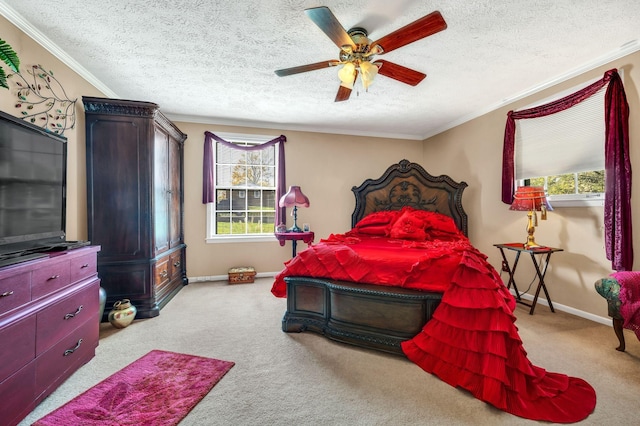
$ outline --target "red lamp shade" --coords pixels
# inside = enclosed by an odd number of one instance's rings
[[[551,211],[553,210],[546,197],[546,195],[543,187],[526,186],[522,186],[517,188],[516,192],[514,196],[514,200],[510,207],[510,210],[523,211],[542,211],[546,210]]]
[[[517,188],[516,192],[514,196],[514,201],[511,205],[510,210],[521,211],[528,211],[527,234],[528,232],[527,242],[524,246],[527,248],[540,247],[540,244],[536,243],[534,237],[535,228],[538,224],[537,219],[537,211],[541,211],[541,219],[546,220],[546,212],[552,210],[552,208],[548,201],[543,187],[522,186]]]
[[[279,201],[279,206],[288,208],[293,207],[309,207],[310,203],[308,197],[303,194],[299,186],[290,186],[288,191]]]

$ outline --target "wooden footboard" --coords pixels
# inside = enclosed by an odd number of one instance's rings
[[[282,329],[286,332],[295,332],[310,331],[321,334],[333,340],[375,350],[402,355],[400,343],[411,338],[420,332],[439,304],[443,293],[420,291],[388,286],[359,284],[347,282],[305,277],[286,277],[287,289],[287,310],[282,321]]]

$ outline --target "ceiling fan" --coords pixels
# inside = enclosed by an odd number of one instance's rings
[[[335,100],[337,102],[348,100],[359,74],[365,91],[378,73],[412,86],[416,86],[425,78],[427,74],[384,60],[374,58],[383,54],[446,29],[447,25],[440,13],[435,11],[387,35],[376,41],[371,41],[366,30],[360,27],[355,27],[346,31],[328,7],[323,7],[305,9],[306,14],[340,49],[338,60],[330,60],[274,71],[279,76],[286,76],[331,67],[343,65],[338,74],[341,81]]]

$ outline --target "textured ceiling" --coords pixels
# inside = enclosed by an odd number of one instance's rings
[[[1,0],[0,13],[68,63],[110,97],[157,102],[168,116],[179,120],[269,128],[422,139],[487,112],[526,93],[638,49],[640,4],[637,0],[469,0],[327,0],[322,2],[302,0],[203,0],[187,1],[151,0],[120,1],[34,0]],[[379,75],[367,92],[353,93],[347,102],[333,103],[338,88],[337,67],[277,78],[273,70],[338,58],[338,48],[304,13],[305,7],[328,6],[346,30],[357,25],[366,28],[373,41],[437,9],[448,23],[448,29],[378,57],[428,74],[416,88]]]

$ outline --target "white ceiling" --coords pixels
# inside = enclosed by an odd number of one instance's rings
[[[69,0],[1,0],[0,13],[63,60],[110,97],[156,102],[168,116],[176,120],[267,128],[406,138],[421,140],[490,111],[517,98],[639,49],[640,7],[639,0],[321,0],[197,0],[191,1],[145,0],[126,1],[116,0],[86,1]],[[333,102],[338,88],[337,67],[277,78],[273,70],[338,58],[338,48],[304,13],[305,7],[328,6],[346,30],[357,25],[366,28],[373,41],[437,9],[448,23],[448,29],[378,57],[428,74],[416,88],[379,75],[367,93],[354,91],[347,102]]]

